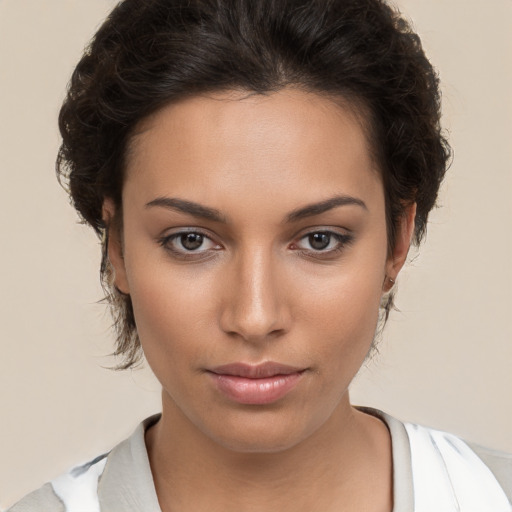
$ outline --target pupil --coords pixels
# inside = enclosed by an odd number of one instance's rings
[[[310,240],[311,246],[315,249],[319,250],[324,249],[329,245],[330,240],[330,236],[329,234],[321,233],[317,233],[310,235]]]
[[[184,235],[181,236],[181,242],[183,246],[184,247],[189,250],[193,250],[198,248],[202,245],[203,241],[203,236],[199,234],[191,233]]]

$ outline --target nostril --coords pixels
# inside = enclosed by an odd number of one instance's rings
[[[234,338],[239,337],[249,342],[254,342],[269,341],[278,338],[284,334],[288,328],[288,322],[287,317],[282,308],[272,310],[272,314],[267,315],[249,316],[239,313],[235,310],[224,312],[221,323],[224,331],[230,336]]]

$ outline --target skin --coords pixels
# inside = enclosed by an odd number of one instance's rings
[[[118,288],[132,297],[137,327],[147,361],[162,385],[163,418],[145,434],[157,493],[163,511],[211,511],[316,510],[390,511],[392,507],[392,462],[389,432],[382,422],[351,407],[348,386],[366,358],[374,336],[382,294],[389,289],[405,261],[414,226],[414,206],[408,208],[399,227],[395,249],[388,253],[383,184],[371,156],[360,115],[327,98],[290,88],[265,96],[228,92],[196,97],[166,107],[144,121],[131,142],[123,191],[123,232],[110,234],[109,254]],[[254,364],[271,361],[304,369],[296,386],[277,402],[261,405],[241,404],[227,398],[214,384],[208,369],[236,361]],[[178,198],[218,210],[225,223],[185,213],[153,201],[163,198]],[[290,212],[335,196],[349,197],[356,201],[286,223]],[[186,250],[181,237],[170,237],[184,230],[203,233],[202,245]],[[319,249],[310,235],[328,232],[344,235],[341,243],[332,235],[321,239],[329,244]],[[116,213],[112,202],[106,199],[103,212],[107,222]]]

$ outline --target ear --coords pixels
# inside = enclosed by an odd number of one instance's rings
[[[107,239],[107,256],[114,273],[114,277],[113,281],[116,288],[121,292],[128,295],[129,289],[123,253],[123,249],[122,236],[120,222],[116,222],[116,209],[112,199],[106,198],[103,203],[102,208],[102,215],[103,221],[106,227]]]
[[[416,209],[417,205],[414,203],[406,207],[397,229],[394,248],[387,258],[386,265],[386,275],[382,290],[386,292],[391,289],[398,275],[406,260],[414,232]]]

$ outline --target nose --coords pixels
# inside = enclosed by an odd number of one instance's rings
[[[278,279],[279,270],[276,261],[269,252],[261,248],[257,249],[252,248],[239,255],[232,264],[229,273],[229,277],[223,283],[224,290],[221,317],[221,328],[229,334],[239,336],[248,342],[258,343],[272,339],[288,331],[291,319],[289,305],[286,299],[288,290],[282,279]]]

